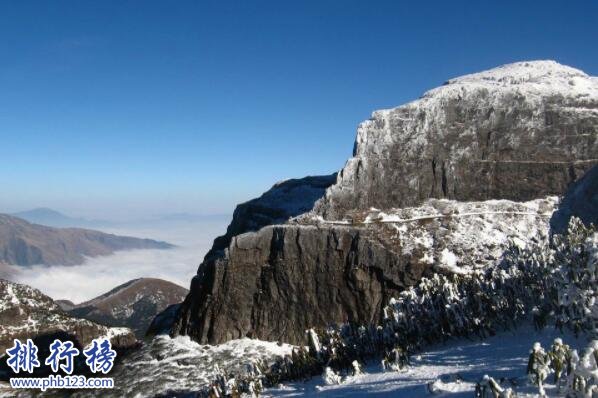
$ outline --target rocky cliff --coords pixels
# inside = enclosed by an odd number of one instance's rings
[[[326,189],[336,181],[336,173],[326,176],[310,176],[299,179],[291,179],[279,182],[261,196],[239,205],[235,209],[232,220],[227,229],[226,234],[215,239],[214,244],[207,257],[223,250],[230,244],[232,237],[250,231],[256,231],[265,226],[284,223],[290,218],[307,212],[312,209],[316,201],[324,195]]]
[[[341,218],[353,209],[381,208],[413,206],[428,198],[448,198],[462,201],[495,199],[526,200],[548,195],[561,194],[593,164],[598,161],[598,78],[552,61],[537,61],[511,64],[483,72],[452,79],[443,85],[424,94],[422,98],[397,108],[374,112],[371,118],[359,125],[353,156],[339,174],[337,182],[326,192],[326,197],[317,204],[315,211],[329,219]]]
[[[562,193],[598,160],[598,79],[548,60],[513,64],[453,80],[425,94],[421,99],[394,109],[377,112],[359,127],[353,156],[312,210],[281,225],[268,226],[255,232],[238,235],[232,230],[226,249],[219,246],[206,257],[193,280],[189,295],[178,309],[169,333],[188,335],[200,342],[218,343],[242,336],[301,343],[305,328],[347,321],[366,323],[379,320],[382,305],[395,293],[417,282],[424,275],[436,272],[466,272],[496,264],[510,241],[524,246],[528,241],[545,239],[549,230],[548,221],[558,201],[548,196]]]

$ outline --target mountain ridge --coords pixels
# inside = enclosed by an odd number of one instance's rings
[[[114,327],[127,327],[133,330],[139,339],[144,337],[153,318],[159,313],[171,305],[181,303],[187,294],[188,290],[174,283],[156,278],[137,278],[124,283],[99,296],[81,303],[62,307],[65,311],[77,317],[86,319]]]
[[[82,228],[56,228],[32,223],[16,217],[0,213],[0,263],[23,266],[42,264],[47,265],[76,265],[81,264],[85,261],[85,257],[92,257],[112,254],[116,251],[134,249],[167,249],[175,247],[167,242],[156,241],[151,239],[136,238],[127,236],[120,236]]]

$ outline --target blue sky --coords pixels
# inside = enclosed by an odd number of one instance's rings
[[[0,1],[0,151],[2,158],[0,212],[47,206],[75,215],[106,218],[134,217],[177,212],[230,213],[236,203],[254,197],[280,179],[333,172],[343,166],[352,149],[356,126],[375,109],[397,106],[452,77],[515,61],[534,59],[552,59],[581,69],[593,75],[598,75],[598,1],[440,1],[410,2],[388,1],[31,1]]]

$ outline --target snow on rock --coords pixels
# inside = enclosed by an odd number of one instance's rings
[[[351,316],[353,321],[366,324],[381,316],[381,301],[419,282],[421,278],[436,271],[446,273],[466,273],[476,269],[485,269],[497,264],[513,239],[522,247],[533,241],[542,241],[548,237],[548,222],[557,202],[555,196],[526,202],[495,200],[475,202],[460,202],[452,200],[428,200],[420,206],[400,209],[389,209],[382,213],[374,209],[354,213],[351,222],[341,224],[306,215],[283,225],[269,226],[258,231],[235,236],[222,257],[207,258],[192,281],[190,296],[181,306],[170,332],[174,334],[191,335],[200,342],[215,344],[249,335],[265,340],[279,340],[301,345],[305,340],[305,331],[313,327],[325,327],[331,324],[344,322]]]
[[[227,229],[226,234],[215,239],[213,246],[206,258],[226,248],[234,236],[251,231],[256,231],[265,226],[284,223],[290,218],[312,210],[315,202],[324,196],[325,191],[336,179],[336,173],[324,176],[312,176],[296,179],[290,179],[278,182],[259,197],[238,205],[234,211],[232,220]]]
[[[26,285],[0,280],[0,353],[4,353],[5,349],[13,345],[13,339],[34,339],[38,336],[62,332],[72,335],[82,346],[89,344],[92,339],[107,336],[118,346],[128,346],[134,343],[135,339],[130,329],[121,328],[117,330],[86,320],[71,316],[62,311],[58,305],[49,297],[37,290]]]
[[[507,200],[492,200],[476,202],[461,202],[444,199],[428,199],[421,206],[398,209],[390,209],[385,212],[374,209],[363,212],[353,212],[352,225],[372,230],[379,240],[383,240],[395,251],[399,251],[402,255],[418,257],[420,263],[433,264],[436,270],[451,273],[467,273],[473,268],[483,268],[497,264],[508,244],[513,243],[523,249],[531,242],[543,241],[548,237],[549,221],[559,202],[557,197],[552,196],[525,202],[515,202]],[[312,214],[297,218],[297,222],[312,223],[319,225],[338,224],[334,221],[328,221]]]
[[[444,85],[426,92],[420,99],[392,109],[376,111],[358,127],[354,153],[338,175],[337,182],[328,189],[325,197],[316,204],[315,212],[329,219],[341,219],[348,211],[373,207],[384,210],[394,207],[414,206],[431,197],[463,200],[507,199],[521,201],[549,195],[562,194],[571,182],[577,179],[598,160],[598,79],[576,69],[550,61],[532,61],[511,64],[450,80]]]
[[[475,387],[475,383],[469,382],[464,382],[460,379],[445,381],[439,378],[432,382],[428,383],[428,389],[431,394],[456,393],[463,392],[469,392]]]
[[[364,324],[380,318],[381,301],[434,272],[464,272],[497,264],[510,240],[523,247],[531,240],[546,239],[547,221],[557,201],[547,197],[561,194],[598,160],[598,80],[574,69],[548,60],[513,64],[453,80],[425,94],[422,98],[394,109],[378,111],[359,126],[353,155],[329,188],[331,176],[309,181],[283,182],[258,199],[239,206],[226,235],[217,239],[192,280],[190,294],[167,326],[169,333],[189,335],[202,342],[218,343],[248,335],[267,340],[280,340],[301,344],[305,330],[350,320]],[[319,195],[325,190],[325,196],[309,206],[296,206],[295,193],[317,182]]]

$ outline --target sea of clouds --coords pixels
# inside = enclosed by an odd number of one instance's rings
[[[192,276],[196,274],[197,268],[206,252],[211,248],[214,238],[224,233],[231,217],[222,216],[189,222],[170,222],[144,223],[140,225],[128,225],[100,229],[104,232],[166,241],[178,246],[168,250],[137,250],[116,252],[114,255],[88,258],[83,265],[71,266],[32,266],[26,267],[4,266],[0,273],[2,277],[37,288],[54,299],[67,299],[77,303],[96,297],[129,280],[142,277],[153,277],[167,280],[188,288]]]

